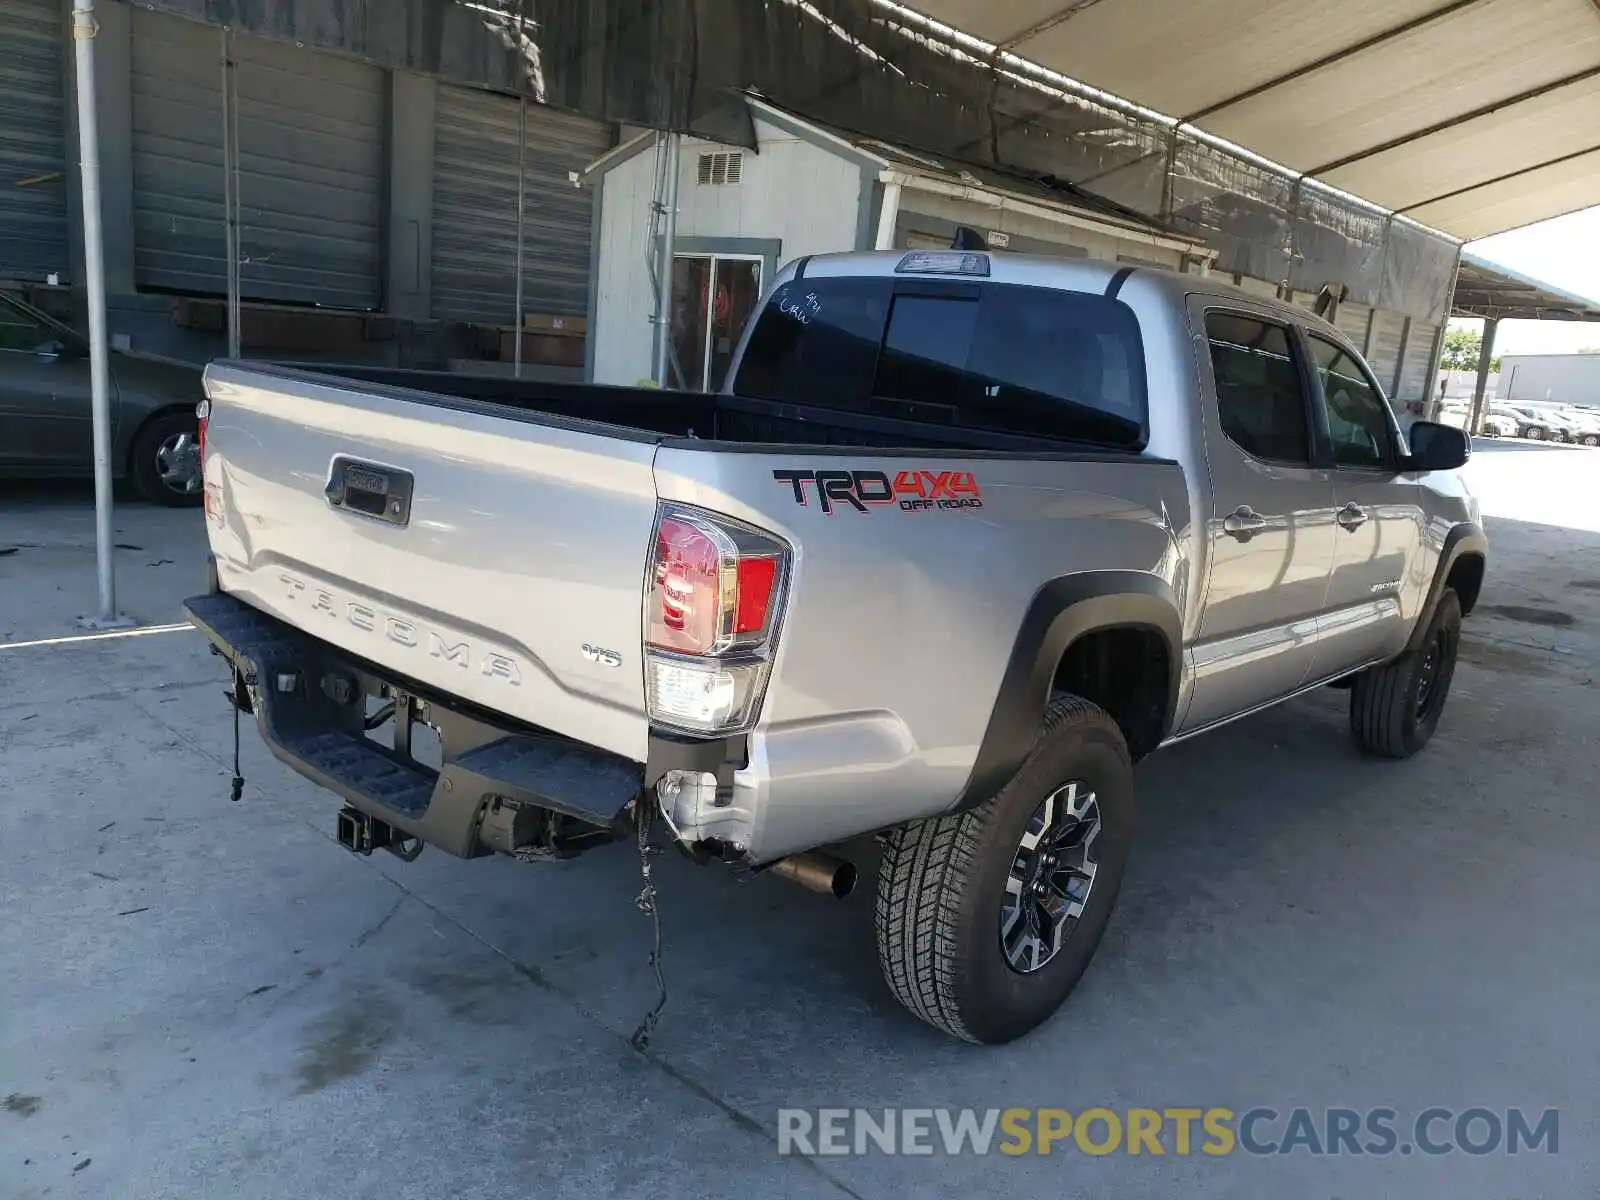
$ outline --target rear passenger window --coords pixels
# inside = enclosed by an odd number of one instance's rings
[[[906,403],[910,414],[938,419],[929,407],[944,407],[956,424],[1070,438],[1116,446],[1132,446],[1143,440],[1142,347],[1136,321],[1125,307],[1102,296],[1011,285],[986,285],[969,296],[898,294],[894,298],[875,385],[876,397]]]
[[[886,279],[850,277],[792,281],[780,286],[770,297],[751,334],[732,390],[738,394],[774,401],[808,404],[827,403],[829,397],[844,406],[859,408],[870,393],[890,305],[892,281]]]
[[[1301,377],[1291,351],[1288,330],[1282,326],[1242,315],[1214,312],[1206,314],[1206,328],[1218,400],[1220,423],[1226,436],[1248,454],[1263,460],[1301,466],[1311,464],[1311,446]]]

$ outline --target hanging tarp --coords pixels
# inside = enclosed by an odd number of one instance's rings
[[[1064,199],[1087,195],[1206,242],[1219,251],[1218,268],[1308,291],[1343,283],[1349,297],[1437,323],[1446,307],[1458,244],[1321,187],[975,42],[953,37],[868,0],[141,0],[154,7],[471,86],[513,93],[595,119],[688,131],[719,129],[731,97],[753,90],[776,105],[824,124],[941,157],[1028,176],[1060,190]]]
[[[471,86],[524,95],[539,102],[604,119],[667,127],[688,110],[686,86],[693,5],[687,0],[140,0],[139,6],[361,59],[381,67],[408,70]]]
[[[1298,184],[1292,233],[1289,281],[1294,288],[1316,291],[1329,282],[1346,285],[1346,299],[1370,306],[1378,300],[1387,221],[1383,211],[1321,186],[1306,179]]]
[[[1170,222],[1185,234],[1200,239],[1219,251],[1218,269],[1276,283],[1288,282],[1294,186],[1293,177],[1263,164],[1239,158],[1194,135],[1176,134],[1170,186]]]

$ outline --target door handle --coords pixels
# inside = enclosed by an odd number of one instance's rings
[[[1242,542],[1248,541],[1253,535],[1266,527],[1267,523],[1266,518],[1257,513],[1248,505],[1241,505],[1224,519],[1223,524],[1224,532]]]
[[[1349,531],[1354,531],[1367,521],[1368,517],[1367,511],[1353,501],[1343,507],[1337,515],[1336,520],[1341,527]]]

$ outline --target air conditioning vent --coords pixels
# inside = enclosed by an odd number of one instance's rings
[[[737,184],[742,180],[742,152],[712,152],[699,154],[697,180],[699,184],[716,186]]]

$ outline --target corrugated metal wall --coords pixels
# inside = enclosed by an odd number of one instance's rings
[[[1401,314],[1381,309],[1376,312],[1372,330],[1372,342],[1365,357],[1386,394],[1392,398],[1395,394],[1395,386],[1405,320]]]
[[[136,282],[141,288],[221,295],[226,291],[226,268],[223,154],[221,33],[216,29],[135,9],[131,53],[133,201]]]
[[[518,104],[515,98],[442,84],[438,91],[435,132],[432,258],[432,305],[435,318],[514,325],[517,216]],[[529,103],[526,114],[523,238],[523,311],[578,315],[586,312],[588,299],[593,188],[575,189],[567,176],[604,154],[614,142],[612,126]]]
[[[375,67],[262,39],[234,36],[230,42],[235,71],[242,297],[364,310],[380,307],[382,274],[385,73]],[[226,288],[221,34],[217,29],[137,9],[133,14],[132,97],[136,280],[141,288],[220,295]]]
[[[1434,342],[1438,332],[1438,326],[1413,319],[1407,343],[1400,384],[1395,394],[1397,398],[1408,401],[1425,398],[1429,391],[1429,379]]]
[[[0,0],[0,278],[41,279],[53,271],[66,277],[70,269],[68,234],[68,185],[65,146],[64,58],[66,49],[63,6],[54,0]]]
[[[1350,339],[1358,350],[1364,348],[1371,311],[1370,307],[1351,301],[1341,301],[1335,315],[1335,326]]]

